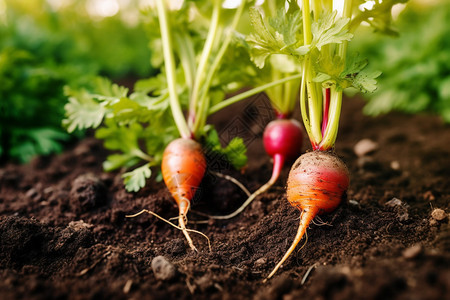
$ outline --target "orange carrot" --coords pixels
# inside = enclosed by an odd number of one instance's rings
[[[292,167],[288,178],[287,187],[287,198],[291,205],[302,211],[298,230],[293,242],[281,260],[269,275],[266,280],[273,276],[294,250],[304,235],[310,223],[316,215],[331,212],[337,208],[341,201],[349,185],[349,171],[343,162],[336,156],[328,152],[318,151],[313,151],[302,155],[297,160]]]
[[[179,210],[179,224],[191,248],[196,251],[196,249],[186,229],[186,224],[187,220],[186,216],[190,207],[190,204],[203,178],[206,168],[206,160],[203,153],[201,145],[191,139],[184,138],[180,138],[171,142],[166,148],[163,154],[161,168],[164,181],[168,189],[178,206]]]

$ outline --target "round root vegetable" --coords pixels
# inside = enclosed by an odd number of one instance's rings
[[[192,250],[196,250],[191,238],[186,227],[187,220],[186,216],[190,207],[190,204],[203,178],[206,168],[206,160],[203,153],[201,145],[191,139],[180,138],[171,142],[166,148],[163,154],[161,168],[164,181],[168,189],[178,206],[179,210],[179,224]]]
[[[287,187],[287,198],[291,205],[302,211],[298,230],[293,242],[281,260],[266,279],[272,277],[294,250],[304,235],[308,226],[317,214],[318,215],[331,212],[337,208],[341,201],[349,185],[349,172],[345,164],[336,156],[330,152],[314,151],[302,155],[297,160],[292,167],[288,178]]]
[[[210,218],[217,219],[229,219],[234,217],[244,210],[257,196],[266,191],[274,184],[279,177],[285,161],[294,159],[300,155],[303,135],[301,126],[299,122],[293,119],[278,119],[270,122],[265,128],[263,136],[263,143],[267,154],[273,158],[273,168],[271,177],[267,183],[262,186],[252,194],[248,198],[238,209],[228,215],[220,216],[210,216]]]

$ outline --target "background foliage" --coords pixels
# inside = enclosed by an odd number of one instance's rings
[[[370,68],[374,70],[380,70],[384,73],[378,78],[378,90],[372,94],[368,94],[368,102],[363,111],[370,115],[377,115],[394,110],[409,113],[429,112],[440,115],[445,122],[450,123],[450,5],[449,1],[440,1],[436,6],[424,6],[422,2],[412,1],[408,5],[397,21],[398,36],[379,36],[375,38],[364,38],[364,32],[358,35],[360,38],[351,45],[356,48],[371,62]]]
[[[2,161],[11,159],[21,162],[26,162],[36,155],[57,152],[63,148],[61,143],[70,139],[60,125],[64,115],[64,104],[68,101],[62,88],[66,85],[74,88],[91,86],[95,75],[103,75],[115,79],[145,76],[153,73],[150,63],[150,53],[144,30],[139,22],[139,9],[133,6],[134,1],[128,1],[128,7],[109,17],[102,16],[89,13],[89,1],[80,1],[12,0],[4,1],[0,0],[0,157]],[[129,11],[136,13],[130,16]]]

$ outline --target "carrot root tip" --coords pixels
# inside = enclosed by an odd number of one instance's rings
[[[210,239],[206,235],[199,231],[191,229],[187,229],[186,227],[187,221],[187,217],[185,214],[181,214],[177,217],[179,221],[180,226],[178,226],[166,219],[160,216],[154,212],[146,209],[144,209],[139,212],[135,214],[130,215],[126,215],[125,217],[130,218],[136,217],[144,213],[147,213],[154,216],[170,225],[175,228],[182,231],[186,238],[191,249],[195,251],[196,252],[198,252],[197,248],[195,247],[191,238],[189,234],[189,232],[191,232],[199,234],[206,238],[208,242],[209,251],[213,250],[212,249]]]
[[[179,226],[181,229],[186,238],[187,241],[190,247],[193,251],[198,252],[198,251],[193,242],[186,228],[187,219],[186,215],[182,214],[180,214],[179,217]]]

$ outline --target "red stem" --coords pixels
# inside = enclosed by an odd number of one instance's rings
[[[285,157],[283,155],[279,154],[275,154],[273,157],[273,168],[272,175],[270,181],[271,181],[275,182],[279,177],[283,167],[285,161]]]
[[[275,110],[276,118],[277,119],[289,119],[291,117],[291,113],[284,113],[276,111]]]
[[[328,121],[329,110],[330,102],[330,88],[328,88],[325,90],[325,94],[323,110],[322,129],[322,135],[324,135],[327,127]]]
[[[320,150],[319,144],[317,144],[311,139],[310,138],[310,142],[312,146],[313,151],[314,150]]]

